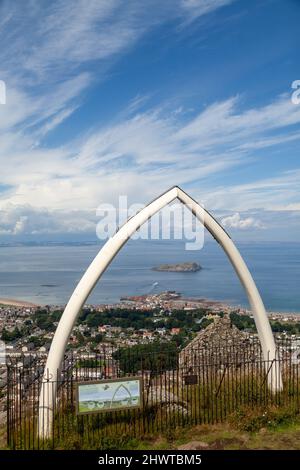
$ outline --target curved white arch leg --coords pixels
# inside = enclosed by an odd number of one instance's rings
[[[68,340],[79,313],[90,293],[101,276],[123,246],[139,227],[165,206],[177,198],[192,211],[192,212],[220,244],[226,253],[234,268],[247,294],[253,313],[265,361],[276,360],[276,348],[272,332],[262,300],[251,275],[243,259],[228,234],[210,214],[194,200],[178,187],[173,187],[149,204],[134,216],[130,218],[102,248],[92,262],[76,287],[66,307],[58,325],[53,339],[46,363],[44,377],[40,394],[39,409],[39,435],[44,438],[50,437],[53,423],[53,416],[56,399],[57,387],[57,382],[47,382],[47,378],[55,381],[61,366]],[[268,375],[269,388],[274,391],[282,389],[281,374],[276,362],[273,362]]]

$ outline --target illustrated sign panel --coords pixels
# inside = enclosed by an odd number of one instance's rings
[[[77,413],[80,414],[95,413],[127,409],[140,408],[142,405],[142,379],[139,377],[127,378],[108,380],[93,382],[85,382],[77,384]]]

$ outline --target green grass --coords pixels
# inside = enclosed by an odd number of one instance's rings
[[[178,402],[187,408],[169,409],[162,403],[148,403],[143,410],[126,410],[76,416],[74,406],[69,398],[68,390],[61,389],[59,405],[55,419],[53,434],[54,440],[38,444],[40,448],[73,449],[174,449],[192,440],[199,440],[208,444],[211,449],[241,449],[245,448],[284,449],[292,449],[299,448],[300,426],[300,417],[299,396],[300,384],[294,380],[285,380],[283,390],[275,394],[270,393],[262,376],[229,374],[220,383],[220,377],[214,373],[207,382],[189,386],[182,384],[170,386],[170,392],[177,396]],[[24,419],[21,423],[17,422],[15,446],[19,448],[37,448],[38,443],[36,437],[37,423],[30,413],[30,407],[28,411],[28,418],[23,414]]]
[[[117,439],[104,439],[97,448],[106,450],[110,449],[161,450],[172,450],[177,449],[181,446],[194,442],[206,443],[208,445],[207,449],[216,450],[244,450],[248,449],[275,450],[300,450],[300,422],[291,424],[287,424],[276,429],[262,428],[255,432],[249,432],[241,431],[235,427],[228,423],[213,425],[207,425],[195,426],[188,429],[180,428],[176,429],[171,432],[155,436],[145,436],[142,438],[136,439],[123,436]],[[66,447],[60,448],[78,448],[70,438]]]
[[[91,429],[87,432],[83,432],[80,437],[77,432],[64,433],[57,442],[55,448],[60,450],[90,449],[115,450],[173,450],[188,445],[188,448],[197,450],[197,443],[206,444],[208,450],[244,450],[248,449],[267,450],[300,450],[300,413],[295,414],[292,410],[274,407],[267,411],[263,409],[250,410],[246,409],[232,414],[226,422],[217,424],[207,424],[192,426],[170,428],[161,433],[149,434],[135,438],[129,436],[125,433],[113,434],[113,425],[111,434],[91,440]],[[3,428],[0,432],[0,444],[2,449],[7,448],[5,441],[5,431]],[[44,449],[52,449],[52,442],[44,442]]]
[[[300,450],[300,422],[291,424],[287,424],[276,429],[262,428],[258,431],[254,432],[243,432],[228,423],[213,425],[204,425],[192,427],[188,429],[178,429],[173,432],[173,435],[162,435],[155,437],[146,437],[137,441],[133,440],[127,442],[126,448],[142,450],[172,450],[177,449],[183,445],[199,442],[208,444],[207,449],[216,450],[255,450]]]

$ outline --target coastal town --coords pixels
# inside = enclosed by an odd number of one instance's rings
[[[199,331],[204,329],[218,317],[226,315],[230,316],[237,327],[256,336],[256,331],[251,311],[242,307],[235,307],[216,301],[199,298],[183,298],[180,293],[173,291],[167,291],[156,294],[123,297],[118,304],[85,305],[69,340],[69,348],[79,353],[91,353],[99,351],[104,343],[116,348],[123,347],[128,347],[156,342],[162,342],[175,341],[180,345],[187,343],[193,339]],[[0,304],[0,337],[5,346],[6,355],[16,356],[37,353],[43,355],[47,354],[59,320],[63,311],[62,306],[40,306],[25,302],[9,300],[6,305],[3,298]],[[275,335],[300,337],[300,327],[299,316],[295,313],[269,312],[269,317]]]
[[[229,377],[236,373],[247,381],[246,389],[255,382],[253,376],[261,371],[263,362],[262,351],[252,313],[247,309],[228,305],[221,302],[200,298],[186,298],[176,291],[166,291],[162,293],[123,297],[118,304],[84,305],[69,340],[60,377],[62,386],[59,393],[65,397],[60,403],[64,402],[71,384],[84,381],[112,379],[124,375],[143,377],[143,390],[146,406],[153,410],[164,407],[168,410],[167,417],[172,413],[185,418],[191,415],[189,400],[182,400],[181,395],[189,388],[198,387],[198,381],[207,384],[215,379],[215,393],[223,393],[227,389]],[[39,395],[36,381],[45,371],[45,363],[53,337],[63,311],[62,306],[40,306],[25,302],[1,299],[0,304],[0,330],[2,351],[0,366],[0,427],[4,428],[6,422],[12,423],[13,429],[21,420],[11,421],[11,409],[16,410],[21,417],[24,409],[35,410],[39,403]],[[279,360],[292,370],[299,366],[300,334],[300,324],[298,314],[271,312],[269,317],[278,348]],[[231,372],[226,375],[229,365]]]

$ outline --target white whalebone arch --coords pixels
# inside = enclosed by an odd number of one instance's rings
[[[281,374],[276,360],[276,346],[266,312],[261,297],[250,273],[238,250],[229,236],[219,223],[202,207],[179,187],[175,186],[161,195],[128,220],[102,248],[92,262],[80,280],[68,302],[56,330],[47,359],[44,376],[41,389],[39,407],[39,435],[45,438],[51,436],[57,391],[57,381],[60,376],[59,372],[64,356],[68,340],[81,309],[95,285],[119,251],[133,234],[137,231],[139,227],[165,206],[177,199],[186,205],[222,247],[233,266],[247,295],[253,314],[259,338],[261,343],[264,360],[268,362],[268,385],[272,391],[281,390],[282,386]]]

